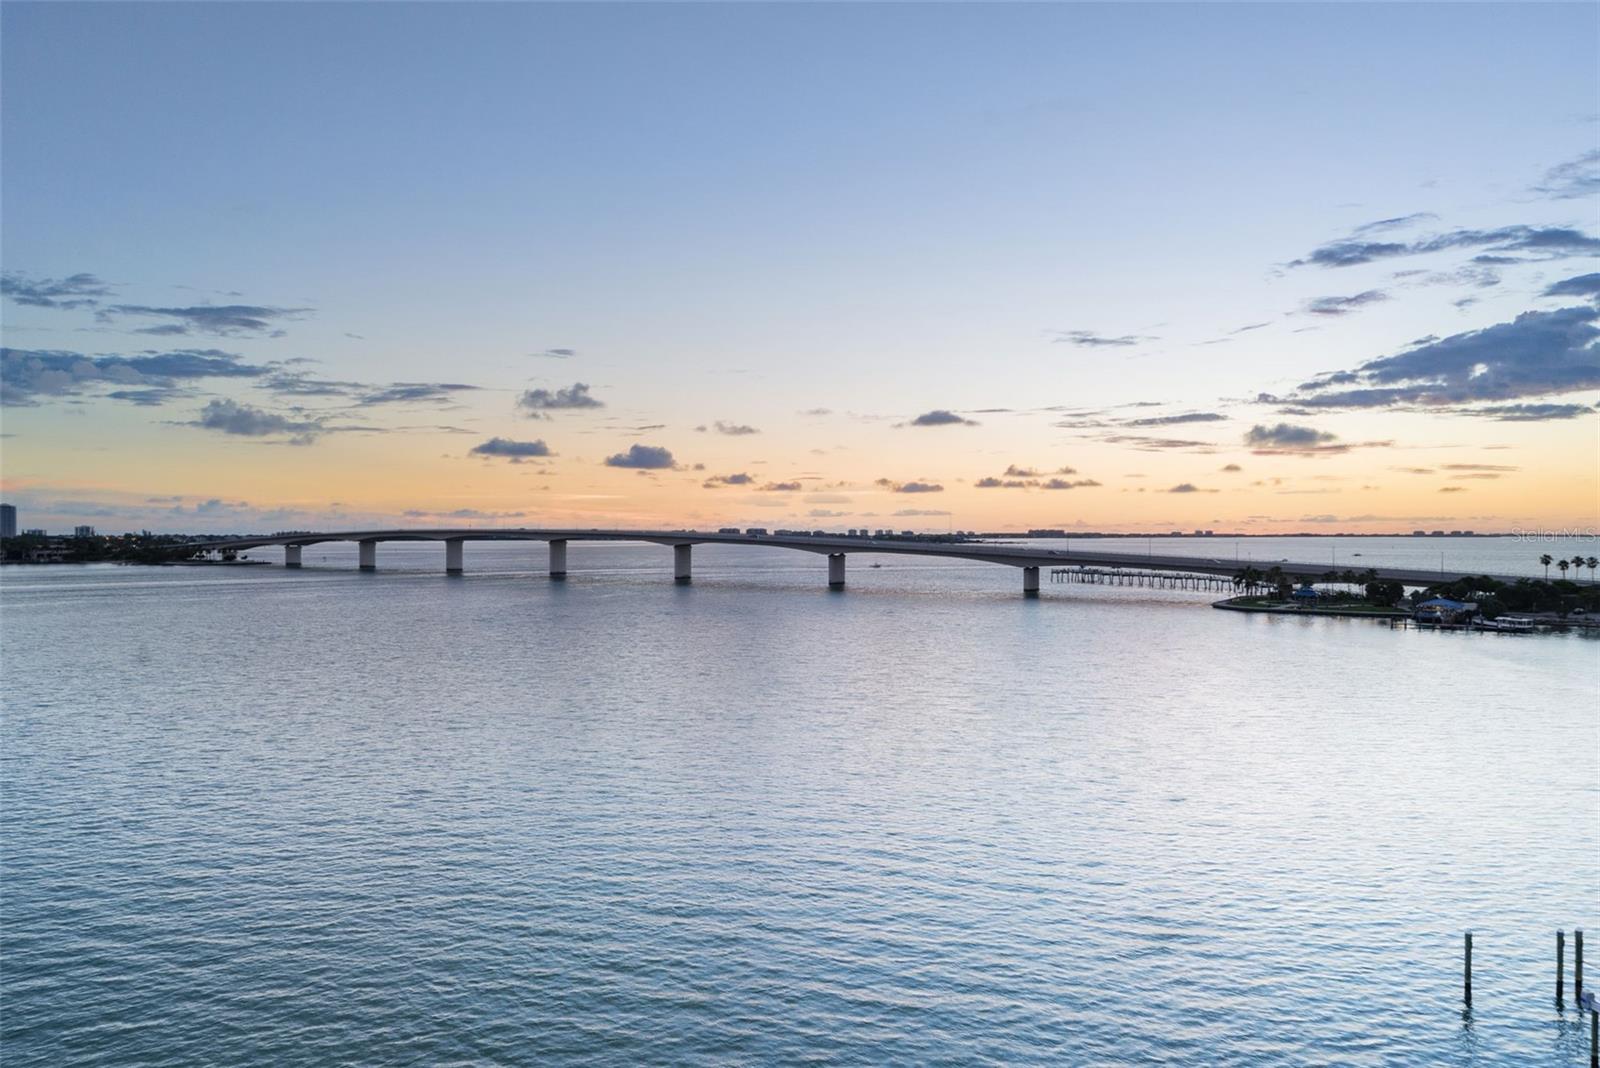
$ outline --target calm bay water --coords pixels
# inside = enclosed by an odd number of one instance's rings
[[[573,545],[567,583],[544,579],[542,546],[467,545],[467,577],[446,579],[439,545],[382,545],[378,575],[355,573],[353,546],[308,548],[305,568],[8,568],[0,578],[4,695],[0,905],[0,1059],[19,1065],[847,1063],[1583,1064],[1587,1046],[1574,1009],[1553,1006],[1553,931],[1600,924],[1599,640],[1398,632],[1364,621],[1259,617],[1213,611],[1199,593],[1050,585],[1026,602],[1011,568],[852,555],[849,592],[828,594],[822,558],[776,550],[697,548],[693,587],[673,587],[662,547]],[[1476,931],[1475,1007],[1460,1012],[1460,932]]]

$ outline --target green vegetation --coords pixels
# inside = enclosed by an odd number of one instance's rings
[[[1447,597],[1462,601],[1474,601],[1485,618],[1494,619],[1504,614],[1558,613],[1563,616],[1581,610],[1585,615],[1600,614],[1600,586],[1591,581],[1585,585],[1562,577],[1553,580],[1521,579],[1507,584],[1484,575],[1435,585],[1410,595],[1414,603],[1434,597]],[[1588,567],[1588,559],[1584,557],[1584,566]]]
[[[196,552],[182,544],[190,539],[184,536],[160,535],[143,532],[118,535],[96,535],[85,537],[22,535],[0,540],[0,558],[6,563],[67,563],[112,562],[146,564],[170,563],[195,557]]]

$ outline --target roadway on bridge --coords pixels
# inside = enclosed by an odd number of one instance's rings
[[[1301,561],[1242,561],[1233,557],[1121,553],[1080,549],[1046,549],[1003,542],[933,542],[901,538],[834,535],[775,535],[669,530],[488,528],[440,528],[323,532],[300,532],[192,543],[196,549],[235,551],[272,546],[303,546],[338,541],[376,544],[398,541],[434,541],[457,544],[452,553],[459,554],[459,544],[471,541],[539,541],[559,543],[587,541],[632,541],[674,546],[720,544],[789,549],[831,556],[856,553],[877,553],[954,558],[1025,568],[1076,566],[1143,569],[1233,576],[1248,566],[1264,571],[1276,566],[1289,576],[1314,580],[1331,571],[1375,572],[1379,580],[1397,581],[1410,586],[1428,586],[1472,574],[1435,569],[1382,567],[1342,568],[1332,564]],[[1500,582],[1514,582],[1521,576],[1491,575]]]

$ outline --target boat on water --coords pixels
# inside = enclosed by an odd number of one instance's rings
[[[1510,633],[1515,634],[1534,633],[1534,624],[1531,619],[1520,617],[1503,617],[1493,620],[1479,620],[1476,625],[1478,629],[1499,633]]]

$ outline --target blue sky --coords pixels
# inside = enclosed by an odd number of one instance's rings
[[[174,389],[117,399],[104,384],[41,390],[7,381],[6,491],[42,515],[100,510],[109,525],[196,525],[147,506],[154,497],[225,502],[216,524],[395,517],[408,505],[526,519],[806,519],[812,511],[888,515],[891,482],[943,484],[942,509],[1001,525],[1301,524],[1311,512],[1281,491],[1311,477],[1344,483],[1314,514],[1382,527],[1426,515],[1581,521],[1595,514],[1594,416],[1507,420],[1438,401],[1317,409],[1297,387],[1332,373],[1584,301],[1541,296],[1551,286],[1596,270],[1593,247],[1506,238],[1506,233],[1596,235],[1597,8],[1592,5],[1219,5],[5,4],[3,19],[5,344],[13,350],[104,358],[193,350],[349,387],[341,397],[263,388],[268,374],[164,378]],[[1540,379],[1474,402],[1592,406],[1600,396],[1581,336]],[[1392,469],[1430,467],[1447,446],[1450,462],[1487,464],[1483,450],[1521,454],[1461,497],[1401,509],[1416,487]],[[969,489],[1005,466],[1074,466],[1101,484],[1065,503],[1028,488],[987,495]],[[1218,414],[1182,447],[1128,441],[1134,403],[1156,418]],[[1285,422],[1320,435],[1330,454],[1256,455],[1248,431]],[[103,289],[78,308],[20,302],[14,297],[83,273]],[[1408,249],[1349,266],[1319,267],[1312,250],[1358,238]],[[759,465],[810,491],[786,496],[702,484]],[[583,382],[604,407],[529,411],[517,397]],[[675,466],[640,477],[604,462],[636,441],[672,452]],[[513,464],[471,449],[491,439],[546,442],[552,459]],[[209,306],[272,310],[259,329],[158,311]],[[1139,499],[1138,479],[1210,490],[1202,500]],[[380,401],[395,384],[475,386]],[[1224,459],[1262,478],[1211,486]],[[961,422],[911,428],[916,415],[946,409]]]

